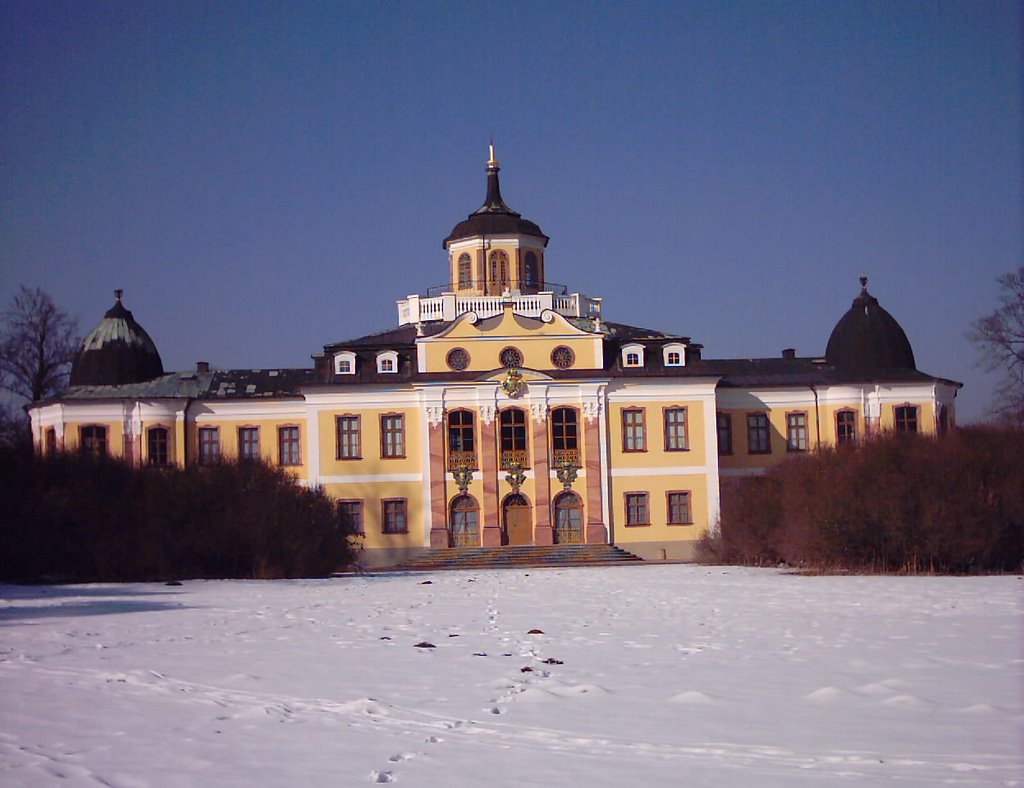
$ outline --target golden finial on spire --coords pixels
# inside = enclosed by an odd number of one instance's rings
[[[496,169],[500,166],[495,156],[493,138],[493,133],[490,138],[489,149],[489,158],[487,165],[489,169]]]

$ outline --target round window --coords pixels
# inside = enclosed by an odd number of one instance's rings
[[[469,355],[463,348],[455,348],[448,353],[446,359],[448,365],[452,370],[459,371],[465,370],[468,366],[469,362]]]
[[[575,360],[573,351],[568,346],[559,346],[552,351],[551,358],[552,364],[556,367],[562,369],[566,369],[572,366]]]
[[[513,347],[509,347],[502,350],[499,357],[501,365],[506,368],[517,368],[522,366],[523,360],[522,353],[517,349]]]

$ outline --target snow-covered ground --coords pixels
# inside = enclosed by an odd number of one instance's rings
[[[0,784],[148,786],[358,785],[389,781],[414,786],[636,786],[1024,785],[1023,579],[1019,577],[800,577],[769,570],[648,565],[592,569],[507,570],[351,577],[322,581],[190,581],[177,588],[156,584],[0,587]]]

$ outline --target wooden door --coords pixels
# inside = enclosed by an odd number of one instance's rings
[[[533,545],[533,537],[532,514],[530,507],[524,499],[508,501],[504,508],[505,529],[507,534],[509,545]]]

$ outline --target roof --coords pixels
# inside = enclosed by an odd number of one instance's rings
[[[535,222],[522,218],[519,213],[512,210],[502,199],[498,174],[501,169],[492,155],[487,167],[487,191],[484,204],[464,220],[457,224],[443,242],[444,249],[451,242],[473,237],[516,234],[533,236],[541,239],[545,247],[549,239]]]
[[[116,290],[116,303],[104,316],[100,322],[86,337],[73,362],[70,377],[70,386],[117,385],[130,384],[151,380],[164,374],[163,365],[155,344],[146,331],[135,320],[131,312],[122,305],[122,290]]]
[[[914,354],[908,338],[900,325],[878,302],[866,289],[867,278],[861,279],[862,290],[853,301],[851,307],[835,326],[828,341],[825,356],[829,363],[859,376],[881,374],[896,371],[912,371],[916,369]]]
[[[301,387],[314,379],[314,369],[250,369],[246,370],[216,370],[208,372],[178,372],[165,374],[148,381],[117,385],[84,385],[72,386],[55,399],[66,400],[146,399],[248,399],[296,397],[301,395]]]

